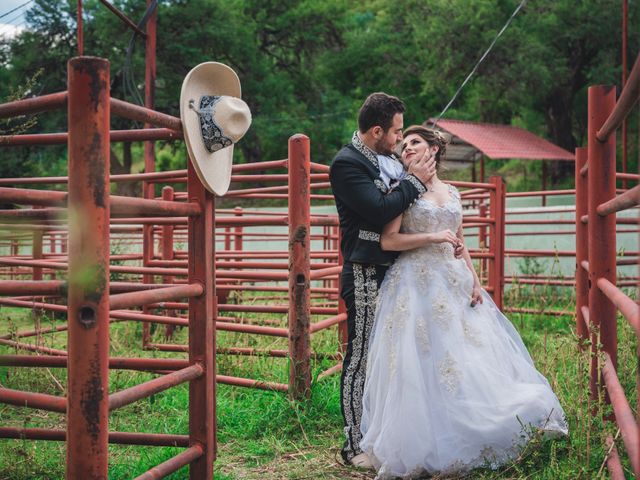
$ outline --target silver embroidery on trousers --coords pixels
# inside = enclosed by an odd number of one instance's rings
[[[344,377],[343,408],[347,425],[344,430],[347,438],[346,454],[348,460],[361,452],[359,445],[362,435],[360,428],[360,423],[362,415],[362,401],[365,379],[369,338],[373,323],[377,296],[377,289],[376,268],[372,265],[364,268],[358,264],[353,264],[354,280],[355,312],[355,337],[352,343],[352,355]]]

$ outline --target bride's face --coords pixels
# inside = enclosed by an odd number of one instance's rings
[[[414,160],[422,157],[427,149],[431,150],[434,155],[437,151],[437,147],[430,147],[426,140],[424,140],[419,134],[411,134],[403,139],[401,150],[401,155],[402,163],[407,167]]]

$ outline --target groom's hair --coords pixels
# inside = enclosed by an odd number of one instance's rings
[[[359,110],[358,121],[358,128],[361,133],[366,133],[371,127],[380,126],[386,133],[392,125],[393,117],[398,113],[404,113],[406,109],[404,104],[399,98],[387,94],[383,92],[376,92],[369,95]]]

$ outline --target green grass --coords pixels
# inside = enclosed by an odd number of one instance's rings
[[[282,393],[219,385],[217,394],[218,458],[215,464],[216,478],[225,480],[264,479],[372,479],[374,474],[345,467],[337,460],[343,437],[339,400],[339,378],[337,374],[317,382],[317,375],[332,365],[327,359],[313,362],[313,382],[310,400],[298,403],[291,401]],[[550,381],[565,410],[570,427],[570,438],[546,443],[533,442],[520,459],[496,471],[475,471],[466,478],[483,479],[526,479],[545,480],[598,478],[605,455],[604,437],[616,433],[612,423],[603,424],[600,414],[590,415],[590,410],[607,411],[602,402],[590,403],[588,393],[589,353],[577,351],[572,318],[513,314],[510,318],[519,330],[539,369]],[[110,430],[186,434],[188,430],[188,389],[184,384],[113,412],[110,417]],[[62,442],[0,440],[0,479],[58,479],[64,477],[65,446]],[[109,479],[131,479],[178,453],[181,449],[173,448],[110,445]],[[286,359],[218,355],[218,373],[285,383],[288,375]],[[5,387],[62,395],[66,387],[65,369],[32,369],[0,367],[0,384]],[[541,306],[572,310],[572,299],[565,289],[520,286],[507,293],[507,304],[543,310]],[[175,353],[141,351],[141,324],[132,322],[111,323],[111,354],[119,356],[184,357]],[[64,415],[0,405],[0,426],[64,428]],[[636,342],[629,327],[619,321],[619,374],[631,404],[635,406]],[[218,345],[286,349],[286,339],[263,338],[219,331]],[[0,335],[33,327],[35,321],[28,311],[1,307]],[[127,371],[111,371],[110,390],[117,391],[152,378],[152,374]],[[315,351],[335,352],[337,345],[335,329],[313,337]],[[65,349],[66,333],[46,334],[37,339],[42,345]],[[172,342],[186,342],[186,329],[178,329]],[[154,341],[163,342],[164,326],[158,326],[153,333]],[[44,316],[40,321],[42,327],[63,323]],[[188,479],[187,467],[167,478]],[[259,316],[277,320],[285,324],[284,315]],[[15,353],[13,349],[0,346],[0,354]],[[623,452],[628,478],[633,478]],[[254,322],[259,318],[253,314],[245,316]]]

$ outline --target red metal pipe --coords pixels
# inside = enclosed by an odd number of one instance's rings
[[[67,409],[67,402],[66,398],[52,395],[22,391],[5,388],[0,388],[0,403],[8,404],[18,406],[44,410],[61,413],[66,413]]]
[[[146,38],[147,34],[143,31],[139,29],[137,25],[131,20],[122,12],[106,0],[99,0],[104,5],[113,13],[119,18],[130,28],[139,34],[142,38]]]
[[[346,321],[347,317],[346,312],[342,312],[334,316],[315,323],[312,323],[310,327],[310,332],[315,333],[318,331],[328,328],[332,326]]]
[[[606,441],[606,445],[610,452],[606,458],[606,462],[607,468],[609,472],[611,480],[627,480],[616,448],[615,443],[611,435],[607,435]]]
[[[189,366],[188,361],[181,359],[149,358],[137,358],[111,357],[109,360],[109,369],[115,369],[138,370],[178,370]],[[66,356],[38,355],[2,355],[0,358],[0,366],[27,367],[66,368],[68,360]]]
[[[189,445],[189,438],[185,435],[157,434],[126,432],[109,432],[108,441],[114,444],[185,447]],[[34,428],[4,427],[0,427],[0,438],[7,438],[37,440],[62,441],[66,441],[67,433],[65,430]]]
[[[623,210],[632,208],[640,205],[640,185],[638,185],[633,188],[618,196],[598,206],[597,211],[598,215],[604,216]]]
[[[172,316],[165,316],[129,311],[114,310],[110,312],[110,317],[125,320],[130,320],[155,323],[177,326],[188,326],[188,320],[183,318]]]
[[[146,305],[154,303],[173,300],[181,298],[199,296],[203,294],[204,289],[202,284],[198,283],[181,285],[156,289],[118,294],[111,296],[110,303],[111,310],[116,310],[136,306]]]
[[[66,478],[106,478],[108,467],[108,374],[109,339],[109,214],[110,210],[109,179],[109,61],[94,57],[78,57],[68,61],[68,132],[69,207],[74,211],[69,224],[68,350],[69,354],[68,371],[67,451]]]
[[[493,290],[493,298],[498,308],[502,308],[503,300],[504,279],[505,235],[505,185],[502,177],[496,176],[492,176],[490,180],[494,187],[490,194],[490,203],[491,213],[495,221],[494,227],[490,229],[490,249],[493,254],[493,258],[490,263],[489,274],[489,285]]]
[[[109,395],[109,410],[112,411],[135,402],[141,399],[163,391],[179,384],[193,380],[203,375],[204,370],[200,364],[196,363],[189,366],[166,375],[151,380]]]
[[[221,375],[216,375],[216,383],[232,385],[267,390],[285,392],[289,390],[288,384],[284,384],[272,382],[268,382],[250,379]]]
[[[273,169],[278,168],[286,168],[288,160],[284,159],[282,160],[268,161],[243,164],[234,164],[232,167],[232,174],[235,174],[248,171],[261,171]]]
[[[625,180],[640,181],[640,175],[636,174],[627,173],[621,172],[617,172],[616,174],[616,178],[619,179]]]
[[[183,452],[175,456],[135,478],[135,480],[150,480],[161,479],[178,470],[184,466],[202,458],[204,451],[202,445],[196,444],[191,446]]]
[[[116,98],[111,98],[111,104],[112,114],[158,127],[178,132],[182,132],[182,123],[180,118],[175,117],[156,111],[151,107],[145,107],[133,104]]]
[[[213,194],[205,190],[198,178],[191,162],[188,162],[188,193],[190,201],[195,201],[200,204],[202,215],[188,218],[189,283],[199,282],[203,287],[202,295],[189,298],[189,363],[201,363],[206,373],[189,384],[189,421],[190,443],[202,445],[204,454],[190,465],[190,480],[206,479],[213,478],[213,463],[215,459],[216,443],[216,361],[215,357],[216,341],[215,321],[218,315],[216,300],[216,272],[214,268],[215,246],[213,239],[215,229],[215,207]]]
[[[2,280],[0,283],[0,295],[23,295],[27,294],[40,295],[60,295],[65,292],[66,282],[57,280],[41,281],[29,281],[7,280]]]
[[[640,338],[640,306],[612,283],[604,278],[599,278],[597,281],[597,286],[615,306],[619,310],[635,331],[637,336]]]
[[[633,413],[618,378],[614,364],[609,353],[605,351],[604,353],[605,359],[602,368],[602,373],[604,381],[615,415],[616,422],[621,432],[634,474],[636,478],[640,477],[640,432]]]
[[[56,93],[0,104],[0,118],[14,117],[15,116],[39,113],[64,108],[67,103],[67,91]]]
[[[122,130],[113,130],[109,132],[109,140],[111,143],[124,142],[135,142],[153,140],[178,140],[182,138],[182,133],[176,130],[160,128],[143,128],[145,129]],[[0,147],[30,146],[41,145],[39,146],[56,145],[62,145],[68,143],[68,133],[51,133],[29,134],[0,136]]]
[[[4,339],[0,339],[0,345],[6,345],[18,349],[53,355],[61,355],[65,356],[69,353],[67,351],[34,345],[22,343],[11,340]]]
[[[608,86],[593,86],[588,88],[588,163],[589,167],[588,178],[589,203],[588,208],[588,231],[589,281],[593,286],[602,277],[616,284],[616,241],[615,234],[616,226],[615,215],[601,216],[597,213],[597,207],[615,196],[615,135],[610,135],[605,143],[600,142],[595,134],[609,116],[615,105],[615,88]],[[616,309],[599,288],[591,288],[589,292],[589,316],[597,331],[592,334],[592,354],[590,386],[592,398],[597,399],[598,361],[598,344],[602,344],[603,350],[611,355],[614,367],[617,365],[617,338]]]
[[[310,309],[310,244],[309,235],[311,227],[310,210],[310,140],[306,135],[297,134],[289,138],[289,192],[288,212],[289,226],[289,307],[288,311],[289,323],[289,350],[291,358],[289,376],[290,395],[297,400],[309,397],[311,381],[310,358],[311,347],[310,342]]]
[[[626,84],[623,89],[616,104],[615,100],[615,94],[613,106],[601,124],[602,125],[595,133],[595,138],[604,144],[621,124],[623,120],[627,117],[640,97],[640,53],[635,62]],[[599,87],[589,87],[593,89]]]

